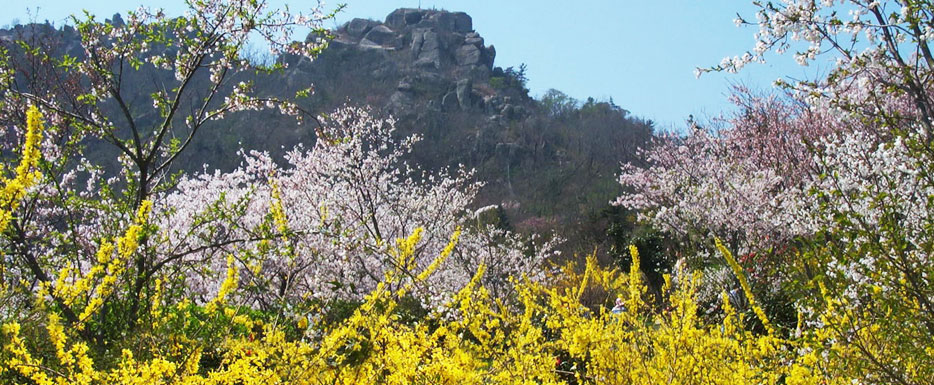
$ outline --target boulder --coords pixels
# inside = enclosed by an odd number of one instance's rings
[[[439,69],[441,65],[441,46],[438,34],[432,30],[426,29],[416,29],[413,33],[411,48],[415,66],[421,68],[432,68]]]
[[[441,69],[441,61],[440,50],[434,50],[432,51],[428,51],[422,52],[419,59],[414,62],[414,66],[417,68],[430,69]]]
[[[481,51],[477,46],[469,44],[460,46],[455,53],[455,57],[457,64],[461,66],[465,66],[476,65],[481,63]]]
[[[383,25],[378,25],[368,30],[370,31],[365,34],[364,39],[381,46],[388,44],[393,40],[395,36],[395,32],[387,26]]]
[[[481,37],[466,37],[464,43],[467,44],[477,46],[478,48],[482,48],[484,44],[484,39]]]
[[[345,29],[348,35],[356,39],[362,38],[364,36],[375,26],[379,24],[374,21],[366,19],[359,18],[355,18],[346,24]]]
[[[385,24],[393,28],[400,29],[408,25],[413,25],[417,24],[423,20],[425,16],[429,11],[425,10],[408,8],[400,8],[392,12],[386,17]]]
[[[429,68],[440,69],[441,65],[441,46],[439,36],[435,31],[429,30],[417,30],[418,32],[413,39],[413,55],[415,55],[415,60],[414,65],[419,68]]]
[[[467,14],[463,12],[456,12],[452,14],[453,22],[453,28],[454,32],[463,33],[467,33],[473,31],[472,24],[472,18]]]
[[[405,26],[405,13],[408,9],[402,8],[395,10],[388,15],[385,20],[385,24],[393,28],[401,28]]]

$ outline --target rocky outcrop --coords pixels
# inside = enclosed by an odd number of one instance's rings
[[[350,37],[360,39],[375,26],[379,24],[378,22],[371,20],[367,19],[355,18],[346,24],[344,29]]]
[[[355,18],[334,31],[336,46],[356,46],[361,48],[408,51],[409,66],[422,70],[449,72],[456,78],[470,77],[477,81],[489,76],[495,57],[495,49],[491,46],[484,46],[484,40],[477,32],[473,31],[472,18],[467,13],[405,8],[401,8],[394,11],[387,16],[384,22]]]
[[[413,37],[411,47],[415,66],[421,68],[426,68],[441,69],[441,45],[438,33],[430,29],[416,29],[413,33]]]
[[[401,8],[390,13],[383,22],[365,19],[355,18],[332,32],[334,37],[329,50],[364,50],[384,52],[385,61],[373,74],[377,79],[387,79],[391,73],[402,77],[394,93],[388,98],[387,109],[398,115],[405,115],[412,109],[419,107],[419,100],[429,100],[429,105],[421,106],[447,111],[479,109],[499,115],[501,107],[491,108],[483,106],[486,95],[481,95],[483,86],[488,84],[493,72],[495,50],[492,45],[486,46],[483,37],[473,29],[472,18],[465,13],[423,9]]]
[[[396,37],[395,31],[384,25],[376,25],[369,30],[363,38],[360,43],[362,45],[390,48],[390,44]]]
[[[385,20],[385,24],[394,28],[403,28],[411,26],[420,26],[433,25],[448,30],[459,33],[467,33],[473,30],[472,25],[472,18],[464,12],[452,12],[433,10],[402,8],[394,11],[387,16]]]

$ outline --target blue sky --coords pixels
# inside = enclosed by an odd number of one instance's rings
[[[468,12],[473,18],[474,28],[497,50],[496,65],[504,67],[526,64],[532,95],[539,96],[551,87],[582,100],[590,96],[599,99],[613,98],[614,102],[637,116],[654,120],[661,129],[681,129],[689,113],[701,119],[730,111],[727,95],[731,83],[741,83],[759,90],[772,90],[772,82],[779,77],[810,78],[821,73],[821,68],[797,66],[789,55],[768,57],[768,63],[747,66],[740,74],[707,74],[698,79],[694,75],[694,67],[716,65],[723,57],[737,55],[753,46],[753,27],[737,27],[733,22],[737,12],[754,21],[754,8],[749,1],[723,0],[670,0],[648,1],[624,0],[557,1],[549,0],[498,1],[490,0],[346,0],[347,7],[335,23],[341,23],[356,17],[382,19],[395,8],[404,7],[434,8]],[[85,9],[103,18],[134,7],[132,1],[86,0],[79,2],[59,0],[32,0],[7,8],[0,25],[33,20],[52,22],[60,26],[69,14]],[[185,8],[183,0],[149,0],[147,5],[164,8],[169,15],[180,14]],[[294,10],[309,0],[290,2]]]

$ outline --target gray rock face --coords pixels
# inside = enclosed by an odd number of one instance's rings
[[[482,37],[469,37],[465,38],[465,45],[473,45],[479,48],[483,48],[484,41]]]
[[[382,45],[365,38],[363,38],[359,43],[360,48],[375,49],[379,49],[383,48]]]
[[[377,67],[369,71],[374,78],[394,81],[396,87],[388,97],[386,107],[399,116],[425,108],[423,100],[430,100],[433,109],[447,111],[478,110],[497,115],[501,114],[502,106],[490,107],[483,99],[481,92],[489,92],[485,86],[491,75],[496,50],[491,46],[487,47],[483,38],[473,29],[472,18],[465,13],[407,8],[402,8],[389,13],[384,22],[362,19],[353,19],[333,32],[332,48],[347,49],[366,49],[373,58],[370,62]],[[386,63],[375,63],[384,59]]]
[[[413,33],[413,38],[411,46],[414,62],[414,66],[422,68],[429,68],[440,69],[441,65],[441,46],[439,37],[437,33],[429,29],[416,29]]]
[[[364,37],[364,39],[381,46],[389,43],[394,39],[395,35],[394,31],[388,27],[384,25],[378,25],[369,30]]]
[[[400,28],[405,26],[405,13],[408,9],[397,9],[388,15],[385,20],[385,24],[394,28]]]
[[[385,24],[396,29],[401,29],[408,25],[414,25],[420,22],[428,11],[426,10],[407,8],[401,8],[395,10],[386,17]]]
[[[473,89],[473,82],[469,79],[462,79],[457,82],[456,89],[456,95],[459,105],[461,109],[466,110],[470,108],[473,104],[473,99],[472,95]]]
[[[371,20],[358,18],[355,18],[349,22],[346,27],[346,30],[350,36],[359,39],[366,35],[372,28],[378,24],[377,22]]]
[[[414,66],[418,68],[436,69],[440,69],[441,65],[440,50],[429,51],[423,52],[419,59],[414,62]]]
[[[463,66],[476,65],[480,63],[481,55],[481,51],[477,46],[470,44],[465,44],[458,48],[455,54],[455,58],[458,65]]]
[[[430,27],[434,27],[444,31],[449,31],[459,33],[467,33],[472,31],[472,18],[464,12],[452,12],[441,11],[406,8],[402,8],[394,11],[387,16],[385,20],[385,24],[390,27],[398,30],[407,26]]]
[[[432,27],[445,32],[454,30],[455,26],[455,20],[451,13],[447,12],[432,12],[419,23],[419,26],[424,27]]]
[[[416,61],[421,51],[424,44],[424,36],[425,30],[414,30],[412,36],[412,41],[410,45],[410,49],[412,54],[412,59]]]
[[[460,33],[467,33],[473,31],[472,22],[472,18],[467,14],[463,12],[456,12],[452,14],[454,21],[454,26],[453,31]]]
[[[492,46],[486,48],[484,40],[477,32],[473,31],[472,18],[464,12],[454,12],[408,8],[401,8],[389,13],[384,22],[355,18],[334,32],[335,36],[331,43],[340,43],[346,46],[357,46],[361,48],[392,51],[409,49],[407,53],[411,61],[401,65],[420,70],[437,71],[452,71],[457,78],[469,77],[478,81],[488,78],[493,66],[495,51]]]
[[[413,80],[419,89],[427,89],[438,90],[447,89],[449,85],[449,81],[442,75],[434,72],[423,72],[416,73],[416,77]]]
[[[491,45],[488,49],[482,46],[483,41],[482,38],[469,38],[465,40],[465,44],[459,47],[455,53],[455,59],[458,66],[466,67],[472,70],[472,72],[487,72],[492,70],[495,56],[495,50]]]
[[[456,110],[459,106],[459,101],[458,103],[456,92],[449,92],[443,96],[441,103],[441,107],[443,111],[452,111]]]
[[[356,43],[342,39],[334,39],[329,42],[329,48],[327,49],[334,50],[338,50],[352,47]],[[310,40],[306,40],[306,43],[312,41]]]

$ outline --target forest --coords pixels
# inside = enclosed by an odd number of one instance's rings
[[[610,100],[576,100],[558,90],[530,97],[525,65],[503,68],[464,12],[399,8],[381,21],[355,19],[331,30],[325,27],[344,7],[278,8],[260,0],[188,0],[182,17],[145,7],[103,20],[88,13],[74,15],[64,27],[33,23],[0,30],[0,376],[1,384],[934,384],[934,53],[934,5],[921,1],[754,1],[757,12],[735,22],[754,31],[754,46],[698,71],[738,73],[772,55],[791,55],[800,65],[835,63],[817,79],[783,79],[766,92],[736,85],[729,96],[737,111],[716,119],[687,121],[682,131],[664,132]]]

